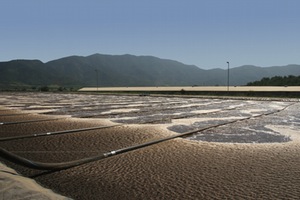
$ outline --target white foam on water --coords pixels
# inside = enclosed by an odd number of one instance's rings
[[[206,122],[211,121],[228,120],[236,120],[245,118],[243,117],[238,117],[238,116],[236,117],[232,116],[234,117],[220,118],[192,118],[178,119],[172,120],[172,125],[189,125],[193,124],[197,122]]]
[[[266,125],[265,127],[286,136],[291,138],[292,140],[292,142],[300,142],[300,130],[298,129],[292,129],[294,128],[290,126],[276,125]]]
[[[135,120],[139,118],[140,117],[124,117],[120,118],[109,118],[106,120],[114,121],[119,120],[117,121],[122,120]]]
[[[239,112],[246,114],[251,114],[255,113],[269,111],[265,109],[249,109],[247,110],[242,110]]]
[[[221,111],[221,109],[212,109],[210,110],[197,110],[191,111],[191,113],[198,114],[204,114],[216,112]]]
[[[106,126],[113,125],[117,125],[121,123],[114,122],[109,119],[95,118],[79,118],[73,117],[69,119],[69,120],[81,122],[83,121],[91,123],[95,123],[98,124],[98,123],[102,125],[108,125]]]
[[[25,113],[39,113],[40,114],[44,113],[55,112],[59,110],[55,109],[42,109],[40,110],[26,110]],[[65,114],[64,116],[66,116]]]
[[[27,108],[41,108],[39,109],[48,108],[52,109],[57,108],[61,108],[64,106],[54,106],[48,105],[50,106],[44,105],[32,105]]]
[[[150,104],[130,104],[125,107],[138,107],[147,106]]]
[[[118,113],[126,113],[135,111],[139,111],[141,109],[113,109],[113,110],[102,112],[100,113],[103,114]]]
[[[282,109],[289,104],[285,103],[286,102],[271,102],[273,103],[268,105],[268,106],[275,109]]]
[[[194,103],[196,104],[191,104],[178,106],[178,108],[186,108],[191,107],[202,106],[212,104],[210,103]]]

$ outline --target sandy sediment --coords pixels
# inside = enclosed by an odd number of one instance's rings
[[[52,189],[57,192],[75,199],[204,199],[298,199],[300,195],[300,143],[297,135],[298,131],[289,130],[293,141],[284,143],[255,144],[219,143],[192,141],[179,138],[105,159],[64,170],[46,174],[41,171],[24,168],[1,159],[4,162],[26,176],[36,176],[35,180],[42,185]],[[161,126],[151,125],[124,125],[119,127],[56,136],[1,142],[1,147],[14,152],[27,158],[44,162],[61,162],[85,157],[161,138],[174,134]],[[40,132],[52,130],[61,130],[99,125],[107,125],[107,121],[102,121],[98,119],[93,121],[77,119],[64,119],[55,121],[0,127],[0,134],[1,138],[12,134],[19,135],[31,132]],[[271,127],[281,132],[286,131],[286,127]],[[22,119],[31,119],[32,115],[22,116]],[[2,117],[1,121],[8,119],[15,120],[8,117]]]

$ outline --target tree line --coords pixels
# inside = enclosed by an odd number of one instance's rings
[[[271,78],[265,77],[260,80],[261,81],[256,81],[248,83],[247,86],[300,86],[300,76],[296,76],[291,75],[287,76],[276,76]]]

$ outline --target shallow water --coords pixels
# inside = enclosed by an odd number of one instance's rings
[[[213,142],[250,143],[261,143],[284,142],[290,141],[292,139],[280,132],[272,131],[266,127],[270,125],[278,125],[290,127],[300,131],[300,112],[299,103],[287,101],[273,101],[249,100],[219,99],[164,97],[156,97],[148,96],[144,97],[136,96],[123,96],[101,95],[61,94],[39,93],[4,93],[0,95],[0,104],[10,108],[17,108],[26,111],[51,115],[64,115],[82,118],[92,118],[102,120],[109,120],[114,123],[131,124],[162,124],[165,129],[178,133],[182,133],[193,130],[221,124],[228,122],[230,124],[200,132],[185,139]],[[246,118],[252,118],[241,122],[237,120]],[[275,112],[272,115],[260,116],[271,112]],[[234,123],[230,123],[233,119],[237,121]]]

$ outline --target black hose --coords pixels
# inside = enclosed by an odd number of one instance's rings
[[[203,128],[171,136],[165,138],[152,141],[124,148],[111,151],[104,153],[101,155],[90,157],[72,161],[67,162],[55,163],[45,163],[33,161],[22,157],[12,153],[2,148],[0,148],[0,153],[1,157],[7,160],[25,167],[41,170],[58,170],[65,169],[77,166],[83,164],[103,159],[108,157],[138,149],[162,142],[180,137],[186,136],[192,134],[216,127],[225,125],[239,121],[248,119],[251,117],[246,117],[248,118],[245,118],[228,122]]]
[[[23,121],[11,122],[0,122],[0,125],[12,125],[16,124],[31,123],[40,122],[47,121],[58,120],[62,119],[66,119],[68,117],[63,117],[59,118],[46,119],[32,120]]]
[[[59,170],[77,166],[82,164],[98,160],[105,158],[105,154],[101,155],[72,161],[59,163],[44,163],[30,160],[17,155],[10,152],[2,148],[0,148],[0,155],[5,159],[19,165],[30,168],[40,170]]]
[[[152,141],[124,148],[115,150],[96,156],[81,159],[67,162],[55,163],[45,163],[33,161],[27,159],[19,156],[8,151],[0,147],[0,153],[1,157],[7,160],[25,167],[41,170],[58,170],[65,169],[73,167],[91,162],[99,160],[116,155],[124,153],[152,145],[180,137],[187,136],[199,132],[213,128],[219,127],[225,125],[231,124],[240,121],[244,121],[252,118],[256,118],[273,114],[284,110],[291,105],[288,105],[282,109],[254,116],[252,116],[231,121],[199,129],[172,136],[166,137],[165,138]]]
[[[0,138],[0,142],[5,141],[9,141],[13,140],[22,139],[38,137],[48,136],[55,135],[71,133],[81,132],[93,130],[109,128],[118,126],[122,126],[120,125],[113,125],[109,126],[103,126],[93,127],[77,129],[68,130],[52,132],[43,133],[39,133],[28,135],[14,136],[10,137],[6,137]]]

